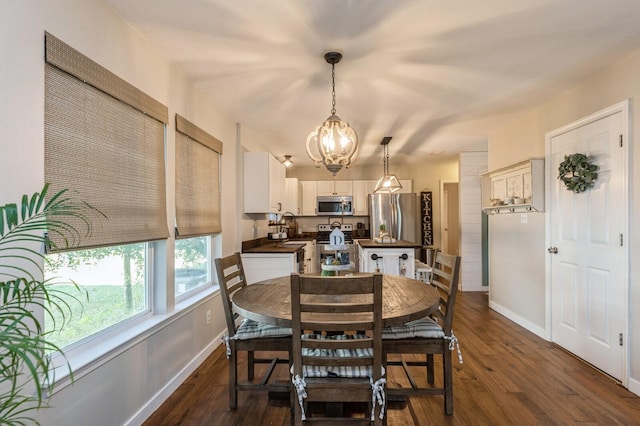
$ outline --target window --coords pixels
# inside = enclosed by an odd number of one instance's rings
[[[211,235],[221,232],[220,207],[220,159],[222,151],[222,143],[192,123],[176,114],[176,224],[175,233],[176,237],[175,266],[175,296],[181,296],[196,288],[200,288],[211,282]]]
[[[211,238],[207,236],[176,240],[175,247],[175,295],[179,296],[206,285],[211,282]]]
[[[78,304],[69,326],[58,338],[58,346],[63,347],[149,312],[153,283],[149,273],[151,242],[167,239],[168,235],[165,194],[165,130],[168,119],[167,108],[53,36],[47,33],[45,40],[45,181],[49,183],[53,193],[66,188],[102,213],[105,219],[93,221],[91,234],[74,236],[73,245],[59,235],[50,235],[54,252],[48,254],[45,277],[59,280],[59,287],[71,279],[88,292],[89,300],[82,302],[84,313]],[[57,324],[45,318],[45,329],[52,330]]]
[[[79,341],[128,319],[149,312],[149,289],[146,272],[147,244],[143,243],[132,244],[66,252],[48,255],[45,267],[45,278],[55,284],[55,288],[68,290],[69,297],[65,299],[71,308],[72,314],[71,319],[73,326],[64,328],[60,333],[52,332],[62,319],[57,317],[50,321],[45,321],[45,331],[51,333],[50,340],[61,348]],[[77,283],[82,292],[75,292],[70,281]]]

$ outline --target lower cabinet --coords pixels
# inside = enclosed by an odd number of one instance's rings
[[[304,250],[305,255],[304,256],[304,270],[303,270],[305,274],[318,272],[317,268],[316,259],[316,241],[314,240],[306,243]]]
[[[411,248],[363,248],[359,246],[359,271],[369,273],[379,272],[383,274],[399,275],[414,278],[415,276],[415,267],[414,263],[415,257],[415,249]]]
[[[293,272],[298,272],[298,266],[296,262],[296,253],[281,254],[265,253],[242,253],[242,260],[247,283],[252,284],[264,280],[289,275]]]

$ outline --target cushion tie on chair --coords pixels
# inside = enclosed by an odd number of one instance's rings
[[[226,348],[226,358],[228,359],[230,358],[232,353],[230,344],[229,343],[229,336],[225,334],[226,335],[223,335],[221,339],[224,344],[225,344]]]
[[[376,401],[381,407],[379,418],[384,420],[385,402],[385,397],[384,386],[386,382],[386,378],[380,378],[374,383],[371,377],[370,381],[372,389],[372,402],[371,421],[375,421],[375,407]]]
[[[453,332],[453,330],[451,330],[451,336],[444,336],[444,339],[449,341],[449,351],[453,351],[455,347],[457,350],[458,359],[460,364],[463,364],[463,361],[461,352],[459,342],[457,338]]]
[[[301,414],[302,412],[301,419],[302,421],[306,420],[306,417],[304,408],[304,404],[303,400],[307,397],[305,386],[306,388],[306,382],[299,375],[295,375],[292,379],[292,382],[296,389],[298,398],[298,401],[301,408]]]

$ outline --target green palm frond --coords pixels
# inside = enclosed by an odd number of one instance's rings
[[[66,326],[71,310],[67,294],[53,286],[51,281],[43,279],[43,261],[47,247],[58,249],[73,247],[91,232],[91,215],[105,216],[87,203],[71,195],[70,191],[62,190],[49,197],[48,193],[49,185],[45,184],[42,190],[31,195],[23,195],[20,205],[11,202],[0,207],[0,425],[17,425],[38,424],[28,415],[30,411],[43,407],[44,393],[52,387],[50,376],[52,364],[49,354],[55,352],[64,353],[49,340],[42,319],[36,312],[43,312],[45,320],[54,320],[54,313],[61,313],[62,322],[54,325],[54,331]],[[54,234],[56,241],[61,241],[64,247],[54,246],[50,238]],[[73,282],[74,289],[82,293],[82,289]],[[81,298],[72,295],[71,299],[80,302]],[[72,375],[70,366],[67,361],[67,367]]]

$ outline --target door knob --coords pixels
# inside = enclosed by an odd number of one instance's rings
[[[558,248],[556,247],[549,247],[548,250],[549,253],[553,254],[557,254],[558,252]]]

